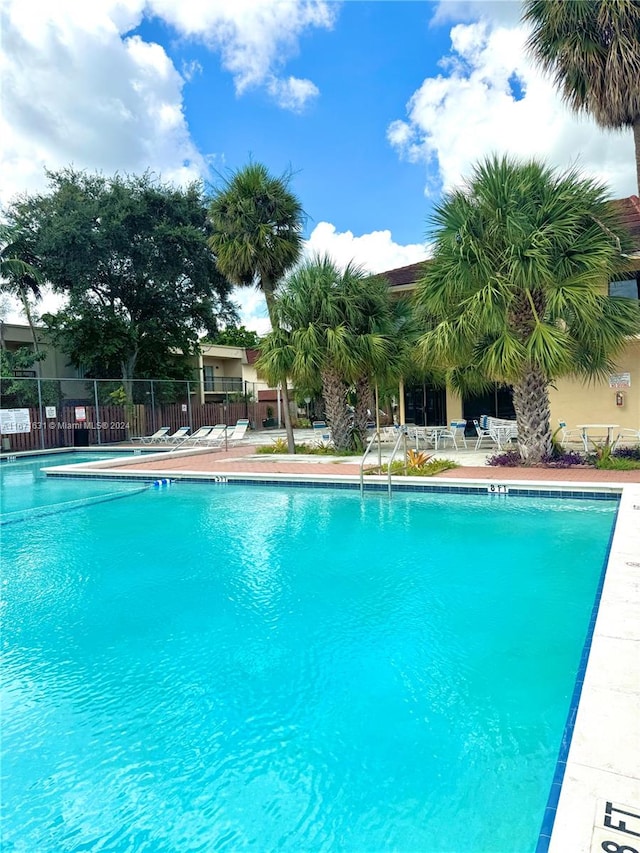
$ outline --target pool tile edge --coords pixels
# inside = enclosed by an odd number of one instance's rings
[[[553,815],[547,814],[537,851],[552,853],[585,853],[605,849],[602,845],[609,838],[611,849],[618,845],[636,847],[638,838],[606,827],[604,810],[607,802],[613,807],[632,807],[640,815],[640,715],[635,711],[640,705],[640,636],[633,632],[640,623],[640,601],[637,594],[637,585],[640,578],[640,487],[634,484],[624,487],[608,558],[603,586],[582,688],[557,807]],[[623,671],[637,674],[625,680],[612,678],[603,683],[601,661],[614,649],[616,657],[616,666]],[[620,625],[620,602],[626,602],[627,619]],[[630,609],[636,615],[629,620]]]

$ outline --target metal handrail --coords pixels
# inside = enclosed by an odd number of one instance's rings
[[[360,467],[360,489],[361,497],[364,493],[364,468],[366,459],[371,451],[374,444],[377,440],[378,452],[378,467],[381,468],[381,446],[380,431],[376,430],[369,441],[361,460]],[[392,494],[391,479],[391,465],[401,442],[403,442],[405,459],[406,457],[406,446],[407,430],[406,426],[402,426],[390,457],[388,465],[388,488],[389,498]]]
[[[379,457],[381,457],[381,447],[379,430],[377,430],[371,437],[363,455],[360,465],[360,492],[362,497],[364,490],[364,466],[366,458],[377,438],[378,441]]]
[[[391,478],[392,474],[392,463],[399,446],[401,442],[403,442],[404,456],[406,461],[407,447],[406,449],[407,429],[406,425],[400,428],[400,433],[388,462],[388,490],[389,498],[392,498],[392,482]]]

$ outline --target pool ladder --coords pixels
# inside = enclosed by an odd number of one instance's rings
[[[403,447],[403,457],[406,461],[407,447],[407,429],[405,425],[398,428],[399,433],[388,461],[387,482],[388,480],[388,497],[392,498],[392,464],[400,447]],[[360,492],[362,497],[364,494],[364,472],[365,462],[375,443],[377,443],[378,453],[378,469],[382,469],[382,444],[379,430],[376,430],[369,441],[362,458],[360,466]]]

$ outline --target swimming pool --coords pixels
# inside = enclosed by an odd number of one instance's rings
[[[5,612],[3,756],[6,850],[48,853],[99,849],[125,851],[295,850],[524,852],[534,850],[615,511],[614,502],[463,496],[359,494],[328,490],[180,484],[131,494],[122,499],[9,525],[3,529]],[[97,484],[72,482],[77,494]]]
[[[135,454],[131,452],[96,452],[84,453],[74,452],[40,454],[31,456],[16,457],[14,461],[3,460],[0,464],[0,509],[3,514],[27,510],[31,508],[55,505],[81,497],[89,497],[103,495],[114,491],[114,485],[96,480],[88,482],[80,492],[76,482],[69,479],[48,479],[40,470],[45,467],[62,466],[93,461],[100,461],[133,458]]]

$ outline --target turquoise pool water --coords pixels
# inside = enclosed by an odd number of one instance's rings
[[[82,453],[77,451],[70,453],[46,454],[29,457],[18,457],[15,462],[4,461],[0,462],[0,510],[3,514],[75,500],[80,497],[94,497],[123,489],[121,482],[114,488],[114,484],[99,480],[89,481],[80,488],[76,480],[48,478],[41,472],[41,468],[120,458],[131,458],[133,453],[101,452]]]
[[[3,849],[14,853],[90,851],[363,851],[524,853],[535,848],[596,589],[616,511],[608,502],[403,494],[392,497],[326,490],[179,484],[4,527]],[[76,495],[97,485],[72,481]]]

